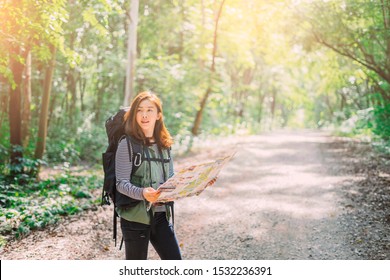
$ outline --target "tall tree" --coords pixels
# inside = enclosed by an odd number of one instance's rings
[[[214,35],[213,39],[212,58],[210,69],[210,73],[208,85],[207,89],[200,102],[199,108],[196,115],[192,129],[192,134],[194,135],[198,135],[201,123],[204,110],[209,96],[212,90],[214,74],[215,74],[215,63],[217,48],[217,42],[218,26],[219,20],[221,16],[223,7],[225,0],[222,0],[220,4],[218,12],[215,20]]]
[[[31,52],[29,52],[27,56],[25,68],[25,72],[23,86],[23,100],[22,105],[23,103],[22,118],[22,137],[23,147],[27,146],[29,139],[29,131],[31,119],[31,68],[32,64],[31,59]]]
[[[0,74],[0,131],[1,131],[3,123],[8,113],[8,92],[6,88],[6,80],[3,75]]]
[[[368,69],[374,72],[383,80],[390,84],[390,1],[384,0],[368,1],[370,0],[350,0],[342,1],[326,1],[316,2],[309,5],[304,17],[305,21],[311,23],[311,30],[314,40],[340,54],[359,63]],[[383,97],[390,100],[390,92],[384,92]],[[302,19],[302,13],[298,16]]]
[[[11,164],[18,164],[22,156],[22,151],[16,147],[22,145],[22,135],[21,124],[22,120],[21,116],[22,96],[22,79],[24,68],[24,63],[26,59],[29,47],[18,36],[22,31],[22,27],[20,23],[20,17],[23,18],[23,1],[15,1],[8,1],[0,6],[0,18],[2,18],[2,23],[0,26],[0,37],[1,35],[0,53],[3,57],[0,61],[3,65],[0,65],[0,71],[11,81],[9,89],[9,105],[10,139],[11,149],[10,158]],[[7,15],[7,9],[11,13]]]
[[[131,0],[130,13],[128,32],[128,36],[127,47],[128,48],[127,55],[126,77],[125,92],[123,104],[124,106],[128,106],[130,101],[133,97],[134,85],[135,67],[135,63],[137,52],[137,32],[138,18],[139,4],[139,0]]]
[[[28,53],[36,54],[37,61],[45,61],[51,57],[47,46],[51,44],[62,46],[61,35],[62,30],[61,25],[66,19],[67,15],[63,7],[66,4],[64,0],[54,1],[51,5],[47,5],[46,1],[39,1],[15,0],[11,1],[3,1],[0,5],[0,17],[2,20],[0,27],[0,58],[0,73],[6,76],[10,85],[9,111],[10,131],[10,139],[11,149],[10,160],[12,164],[19,164],[23,155],[20,148],[14,148],[17,146],[22,146],[22,77]]]
[[[49,106],[52,84],[53,75],[55,66],[56,49],[55,46],[51,45],[50,48],[51,55],[52,57],[48,66],[46,70],[44,82],[44,89],[41,106],[39,122],[38,135],[36,147],[35,152],[35,159],[42,159],[46,143],[47,129],[48,118]]]
[[[10,68],[13,74],[14,85],[10,87],[9,110],[10,133],[11,155],[10,160],[11,164],[19,164],[23,155],[21,149],[16,147],[22,146],[22,119],[21,115],[22,103],[22,79],[24,68],[24,63],[20,60],[26,57],[26,53],[18,46],[12,46],[10,49]]]

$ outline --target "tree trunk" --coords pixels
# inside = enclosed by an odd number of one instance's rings
[[[271,110],[271,122],[270,127],[272,130],[273,126],[275,117],[276,106],[276,102],[277,92],[276,88],[273,87],[272,95]]]
[[[201,21],[201,26],[200,33],[201,35],[200,40],[200,44],[201,44],[200,48],[204,48],[206,44],[204,38],[206,37],[205,33],[206,35],[206,11],[205,7],[204,0],[201,0],[201,16],[202,14]],[[200,56],[199,55],[198,61],[199,67],[202,72],[205,67],[205,60]]]
[[[69,109],[69,122],[71,127],[73,127],[76,111],[76,104],[77,100],[76,89],[75,72],[74,69],[70,68],[69,67],[66,79],[67,81],[67,90],[68,94],[71,98]]]
[[[48,116],[49,103],[50,99],[53,75],[55,67],[56,48],[53,46],[51,46],[50,49],[52,56],[51,60],[46,70],[45,77],[44,85],[44,89],[41,107],[39,123],[38,137],[37,142],[35,153],[35,159],[42,159],[44,152],[46,143]]]
[[[30,110],[31,102],[31,52],[29,52],[27,56],[25,70],[25,76],[23,86],[23,100],[22,121],[22,142],[24,147],[28,146],[29,136],[29,130],[31,119],[31,108]]]
[[[16,147],[22,146],[22,129],[21,131],[22,123],[21,113],[22,85],[22,78],[24,69],[24,65],[16,57],[22,53],[19,47],[14,47],[11,49],[10,60],[10,68],[13,74],[15,85],[10,87],[9,110],[10,136],[11,152],[10,156],[10,160],[11,164],[19,164],[23,155],[21,149]]]
[[[326,104],[328,108],[330,116],[332,117],[334,114],[334,110],[332,105],[330,101],[330,98],[328,93],[327,91],[325,98]]]
[[[381,6],[382,10],[383,20],[384,27],[386,34],[389,34],[390,30],[390,2],[388,1],[381,0]],[[387,40],[386,52],[387,56],[386,63],[389,68],[390,66],[390,35],[387,35],[386,42]]]
[[[126,76],[125,93],[124,97],[123,106],[129,106],[130,102],[133,97],[134,86],[135,66],[135,61],[137,52],[136,47],[137,49],[137,32],[138,18],[139,4],[139,0],[131,0],[130,13],[130,19],[128,33],[129,31],[128,38],[128,58],[126,70]]]
[[[54,111],[56,107],[57,103],[57,101],[59,98],[59,94],[53,94],[55,95],[51,95],[51,97],[49,107],[48,117],[47,126],[50,127],[51,123],[51,121],[55,122],[56,127],[57,126],[60,126],[60,120],[62,120],[62,118],[54,118]],[[43,84],[43,89],[44,87],[44,82]],[[65,93],[65,97],[67,96]],[[63,108],[62,106],[61,108]]]
[[[69,123],[72,128],[76,117],[76,105],[77,101],[76,86],[76,72],[74,67],[69,66],[67,72],[66,78],[67,92],[68,96],[70,96],[69,112]],[[69,48],[74,51],[74,44],[76,37],[76,32],[73,32],[69,34]],[[70,17],[74,16],[71,12]]]
[[[109,80],[103,77],[99,81],[96,86],[96,101],[94,107],[95,116],[94,121],[96,124],[100,124],[101,114],[101,110],[104,98],[104,94],[109,84]],[[100,69],[100,65],[104,65],[105,57],[103,56],[98,56],[97,64],[97,68]]]
[[[260,127],[262,119],[263,115],[264,99],[265,101],[266,94],[263,94],[259,93],[258,106],[258,116],[257,121]]]
[[[341,96],[340,109],[338,110],[343,111],[346,103],[346,96],[345,98],[344,94],[341,93]]]
[[[101,112],[100,108],[102,108],[103,100],[103,96],[107,87],[109,83],[109,81],[108,80],[103,78],[100,84],[102,85],[98,86],[97,92],[97,96],[95,110],[95,123],[99,124],[102,116],[101,117]]]
[[[78,80],[80,96],[81,110],[82,113],[84,113],[86,109],[85,106],[84,99],[86,84],[86,79],[82,78],[79,76]]]
[[[5,119],[7,114],[8,114],[8,106],[9,100],[8,102],[9,91],[6,86],[6,80],[3,75],[0,74],[0,132],[4,119]]]
[[[183,28],[186,16],[185,11],[185,0],[181,0],[180,15],[181,16],[180,21],[182,22],[181,27],[182,27],[179,34],[179,46],[177,52],[177,53],[179,56],[179,62],[181,63],[183,62],[184,48],[184,42],[185,40],[184,35],[185,33],[184,28]]]
[[[197,113],[195,120],[194,125],[192,129],[192,134],[194,135],[198,135],[199,133],[200,126],[202,117],[206,102],[211,91],[211,85],[210,85],[207,90],[204,96],[201,101],[200,106],[200,108]]]
[[[216,19],[215,23],[214,36],[212,54],[212,61],[210,69],[210,73],[211,77],[209,79],[209,84],[207,89],[200,103],[200,107],[196,115],[196,116],[192,130],[192,134],[194,135],[198,135],[203,114],[207,100],[211,92],[212,86],[212,76],[214,75],[215,71],[215,60],[217,48],[217,37],[218,25],[222,10],[225,0],[222,0],[219,9]]]

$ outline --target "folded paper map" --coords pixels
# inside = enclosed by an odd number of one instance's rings
[[[162,191],[157,201],[155,202],[162,202],[173,201],[181,198],[188,197],[200,194],[210,183],[214,179],[216,179],[223,166],[234,156],[234,152],[233,154],[213,161],[201,164],[194,165],[184,168],[178,172],[172,177],[159,187]]]

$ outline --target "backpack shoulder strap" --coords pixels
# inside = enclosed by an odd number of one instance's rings
[[[132,162],[132,169],[131,176],[137,171],[143,160],[143,151],[142,153],[143,148],[142,144],[138,143],[138,142],[133,140],[130,136],[127,135],[126,138],[127,143],[128,147],[129,155],[129,161]]]

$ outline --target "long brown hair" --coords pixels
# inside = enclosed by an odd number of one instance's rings
[[[147,99],[155,104],[160,117],[156,122],[153,134],[155,140],[158,146],[162,148],[169,148],[173,144],[173,140],[163,121],[163,115],[162,104],[161,100],[157,96],[157,95],[149,91],[145,91],[138,94],[133,100],[131,104],[130,109],[124,116],[125,128],[125,133],[146,145],[150,145],[150,139],[145,136],[141,128],[138,124],[136,120],[136,116],[137,110],[140,104],[143,100]]]

